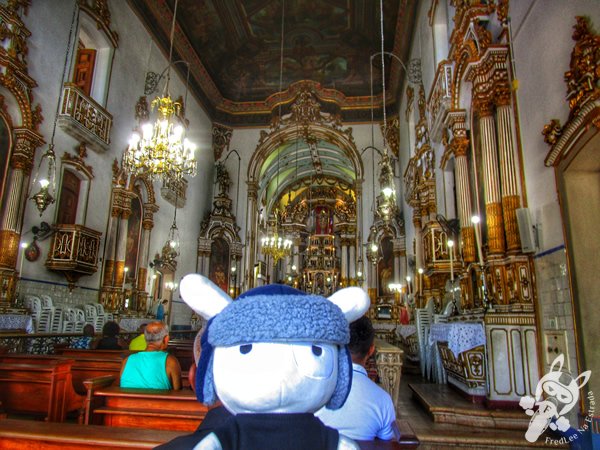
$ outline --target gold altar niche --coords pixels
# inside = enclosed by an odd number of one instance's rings
[[[308,245],[306,251],[306,259],[302,283],[303,290],[307,292],[326,296],[331,294],[337,290],[339,275],[339,263],[336,254],[335,239],[335,235],[310,235]]]

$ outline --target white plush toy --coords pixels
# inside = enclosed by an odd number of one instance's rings
[[[329,298],[308,294],[283,285],[269,285],[249,290],[234,301],[208,279],[196,274],[185,276],[180,284],[181,296],[195,312],[210,320],[203,341],[202,352],[196,379],[196,392],[199,400],[209,405],[220,399],[226,408],[235,415],[227,423],[204,438],[196,445],[196,449],[284,450],[359,449],[354,441],[323,425],[312,413],[324,406],[335,410],[343,405],[350,389],[352,373],[350,356],[346,346],[349,341],[349,323],[361,317],[370,306],[369,298],[362,289],[355,287],[339,290]]]

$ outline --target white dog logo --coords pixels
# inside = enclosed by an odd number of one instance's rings
[[[535,398],[528,396],[522,397],[519,404],[532,418],[525,436],[528,442],[535,442],[548,426],[553,430],[567,431],[570,426],[569,422],[564,416],[576,405],[579,398],[579,390],[589,381],[591,370],[584,372],[567,384],[562,383],[560,379],[564,362],[564,355],[560,354],[553,362],[549,373],[541,378],[536,386]],[[556,423],[550,423],[553,418],[557,418]],[[537,411],[533,410],[537,406]],[[542,398],[545,393],[545,399]]]

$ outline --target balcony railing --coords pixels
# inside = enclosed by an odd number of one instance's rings
[[[106,152],[110,143],[110,133],[112,125],[112,116],[102,107],[73,84],[66,83],[63,90],[63,97],[59,117],[59,124],[63,129],[76,138],[85,140],[94,150],[101,152]]]
[[[446,111],[451,107],[452,91],[452,81],[453,65],[443,60],[438,66],[434,81],[432,90],[427,104],[430,120],[430,134],[433,140],[440,142]]]
[[[88,228],[82,225],[68,224],[59,224],[55,226],[56,231],[54,235],[50,250],[45,264],[51,270],[63,272],[69,283],[74,283],[83,275],[90,275],[97,272],[99,246],[102,233]]]

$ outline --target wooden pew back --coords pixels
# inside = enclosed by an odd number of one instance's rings
[[[61,422],[65,420],[67,412],[79,409],[83,406],[84,397],[77,394],[73,389],[71,369],[74,360],[64,359],[45,359],[32,360],[28,363],[20,362],[10,362],[0,361],[0,401],[7,413],[20,413],[40,415],[52,422]]]
[[[97,424],[102,424],[115,427],[141,427],[150,429],[169,430],[194,431],[202,421],[207,411],[207,407],[197,401],[195,394],[188,390],[175,391],[163,390],[121,388],[116,386],[93,390],[90,395],[90,411],[86,413],[86,423]]]

